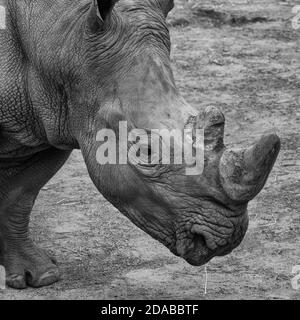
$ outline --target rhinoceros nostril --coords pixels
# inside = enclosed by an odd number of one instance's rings
[[[213,237],[210,233],[203,229],[203,227],[197,224],[196,224],[192,226],[191,232],[192,234],[197,236],[198,238],[201,237],[203,238],[206,245],[208,249],[212,250],[216,250],[218,246],[215,241]]]

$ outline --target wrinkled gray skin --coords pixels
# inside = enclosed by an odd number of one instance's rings
[[[224,116],[217,108],[211,107],[200,115],[182,99],[176,88],[170,64],[170,41],[165,19],[173,4],[172,0],[121,0],[114,6],[115,1],[69,0],[10,0],[6,2],[7,18],[7,28],[0,31],[0,248],[0,263],[6,267],[8,285],[15,288],[38,287],[51,284],[60,278],[55,262],[29,240],[28,229],[30,212],[40,190],[66,161],[73,149],[81,149],[92,180],[102,194],[136,225],[193,265],[202,265],[215,256],[227,255],[243,240],[248,224],[247,205],[262,189],[275,161],[280,148],[279,138],[274,135],[265,136],[248,150],[227,150],[223,144],[224,128]],[[96,160],[96,151],[100,144],[96,140],[96,133],[103,128],[117,129],[119,120],[127,120],[130,128],[160,129],[165,128],[184,128],[185,124],[205,128],[205,170],[201,176],[186,176],[184,165],[135,166],[131,165],[99,165]]]

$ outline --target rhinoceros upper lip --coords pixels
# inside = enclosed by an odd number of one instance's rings
[[[205,238],[201,235],[195,234],[189,246],[183,245],[183,247],[182,248],[178,242],[177,247],[177,255],[181,256],[183,258],[190,264],[194,266],[200,266],[206,264],[214,255],[213,251],[210,250],[207,246],[205,242]]]
[[[203,237],[205,241],[205,243],[208,249],[212,250],[216,250],[218,247],[218,246],[215,241],[213,236],[200,225],[196,224],[194,224],[191,229],[191,233],[195,235],[199,235]]]

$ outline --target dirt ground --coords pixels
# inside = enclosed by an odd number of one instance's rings
[[[293,266],[300,265],[300,47],[300,30],[293,30],[291,22],[293,17],[292,8],[298,1],[268,1],[268,5],[259,1],[232,6],[216,1],[208,8],[193,1],[177,1],[178,7],[170,18],[173,47],[172,57],[175,75],[179,88],[188,102],[200,109],[210,103],[221,107],[227,117],[226,138],[228,145],[247,146],[265,132],[275,132],[282,138],[282,152],[264,190],[249,206],[250,224],[248,232],[242,244],[229,256],[214,259],[205,267],[193,267],[171,254],[168,250],[138,229],[99,195],[89,178],[80,152],[74,152],[66,165],[41,192],[33,212],[31,226],[32,236],[36,243],[56,256],[61,270],[62,281],[46,288],[19,291],[8,289],[0,292],[0,298],[5,299],[300,299],[300,290],[293,289],[291,284]]]

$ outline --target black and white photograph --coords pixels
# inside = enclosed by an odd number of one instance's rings
[[[99,319],[111,316],[117,319],[141,316],[157,319],[159,315],[201,316],[200,302],[222,300],[300,300],[300,0],[0,0],[0,301],[56,300],[111,301],[97,309]],[[143,309],[127,306],[125,301],[166,301],[164,305],[147,303]],[[194,301],[187,303],[169,305],[171,301]],[[117,307],[117,301],[123,301],[123,307]]]

